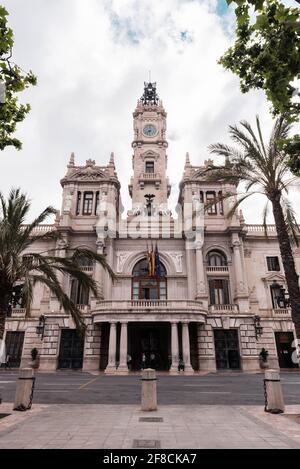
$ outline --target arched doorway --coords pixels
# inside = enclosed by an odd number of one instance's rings
[[[160,261],[155,275],[149,275],[148,263],[147,259],[141,259],[135,266],[132,273],[132,300],[167,300],[167,278],[166,280],[167,273],[164,266]]]
[[[128,325],[128,352],[130,356],[130,370],[139,370],[145,367],[150,367],[159,370],[168,370],[170,366],[170,324],[166,322],[147,322],[146,311],[141,322],[134,322]],[[167,301],[167,274],[165,266],[156,258],[155,269],[149,269],[148,261],[145,257],[137,263],[133,269],[132,274],[132,299],[137,301],[146,302],[151,308],[151,301]],[[148,274],[150,270],[154,271],[153,275]]]

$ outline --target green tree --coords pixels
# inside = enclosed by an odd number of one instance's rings
[[[13,146],[20,151],[22,145],[21,141],[14,136],[16,129],[17,123],[23,121],[30,110],[30,104],[19,104],[18,100],[17,93],[21,92],[31,85],[36,85],[37,80],[31,71],[24,73],[21,68],[11,61],[12,55],[12,50],[14,43],[13,30],[7,25],[7,19],[8,13],[4,7],[0,5],[0,151],[9,146]]]
[[[22,298],[27,314],[29,314],[35,285],[39,283],[44,284],[56,296],[65,312],[71,315],[79,331],[83,332],[85,328],[83,317],[81,312],[64,291],[60,283],[58,274],[62,273],[68,275],[77,280],[83,287],[91,290],[96,297],[98,296],[97,282],[82,270],[81,263],[84,258],[94,262],[98,262],[114,278],[113,271],[107,263],[104,256],[84,248],[66,249],[66,257],[59,257],[59,248],[55,247],[44,252],[38,253],[30,249],[33,244],[40,240],[55,241],[61,237],[58,231],[49,229],[46,233],[40,233],[36,228],[50,215],[57,213],[53,207],[47,207],[31,224],[23,225],[30,208],[30,202],[25,194],[21,193],[19,189],[12,189],[7,201],[0,192],[0,340],[3,336],[6,318],[12,306],[14,295],[19,294]],[[16,284],[23,285],[19,291],[15,288]]]
[[[300,101],[294,98],[300,97],[299,90],[293,83],[300,78],[300,9],[296,7],[288,7],[278,0],[226,0],[228,4],[235,3],[236,27],[236,35],[234,45],[228,49],[219,62],[227,69],[239,76],[241,92],[245,93],[252,89],[263,89],[267,99],[272,104],[272,112],[274,116],[282,115],[291,122],[298,121],[300,112]],[[285,142],[285,153],[290,157],[290,168],[296,174],[300,175],[300,161],[299,142],[300,136],[296,135]],[[254,17],[249,13],[254,9]],[[299,4],[300,0],[296,0]]]
[[[268,199],[263,213],[263,223],[267,234],[266,220],[270,204],[271,205],[276,227],[278,240],[291,304],[292,318],[295,325],[297,337],[300,338],[300,288],[292,251],[292,241],[296,242],[299,235],[298,227],[291,204],[287,198],[288,191],[292,184],[299,182],[299,179],[290,173],[286,156],[278,143],[283,139],[288,138],[291,125],[281,117],[276,119],[268,144],[264,143],[258,116],[257,119],[257,134],[247,121],[242,121],[240,127],[234,126],[229,127],[230,138],[238,145],[230,146],[220,143],[209,145],[210,152],[225,157],[225,164],[220,166],[212,166],[208,171],[208,179],[215,182],[230,183],[236,186],[240,183],[245,183],[245,191],[237,196],[236,200],[227,217],[231,217],[241,203],[254,194],[262,194]],[[234,197],[234,193],[229,191],[222,198]]]

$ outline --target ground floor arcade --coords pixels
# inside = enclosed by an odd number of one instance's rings
[[[7,320],[5,338],[11,367],[26,366],[31,362],[31,350],[37,347],[39,354],[39,370],[52,371],[59,369],[81,369],[87,371],[102,371],[108,374],[124,374],[137,371],[144,367],[151,367],[157,370],[173,373],[180,371],[186,373],[232,369],[248,371],[258,370],[260,366],[259,355],[262,348],[268,349],[270,366],[287,368],[296,366],[292,360],[294,333],[292,321],[266,319],[262,321],[263,332],[261,336],[257,337],[252,317],[212,317],[189,317],[167,318],[163,320],[150,313],[146,318],[139,318],[131,316],[115,317],[111,320],[101,315],[87,318],[87,328],[84,337],[78,335],[71,320],[61,316],[47,316],[42,336],[37,333],[38,319],[15,320],[11,319]]]

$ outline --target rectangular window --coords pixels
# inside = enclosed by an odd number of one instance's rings
[[[267,257],[267,263],[268,271],[280,271],[280,267],[279,260],[278,256],[271,256]]]
[[[212,202],[216,199],[216,195],[214,191],[209,191],[207,192],[206,193],[206,203],[210,204],[209,205],[207,209],[207,213],[210,214],[216,214],[217,212],[217,210],[216,203],[214,203]]]
[[[71,283],[71,291],[70,296],[71,302],[72,300],[75,305],[88,305],[89,303],[89,289],[79,283],[77,279],[73,279]]]
[[[212,305],[217,305],[228,304],[230,303],[229,298],[229,283],[227,279],[211,279],[209,281],[210,303]]]
[[[204,196],[203,191],[200,191],[200,203],[204,203]]]
[[[79,215],[80,214],[81,202],[81,192],[78,192],[77,195],[76,211],[76,215]]]
[[[86,192],[84,193],[83,208],[83,215],[90,215],[92,214],[93,202],[93,192]]]
[[[95,211],[95,215],[97,215],[98,208],[99,204],[99,191],[96,192],[96,196]]]
[[[223,200],[222,197],[222,191],[220,191],[218,192],[219,204],[218,202],[219,208],[219,214],[222,215],[224,214]]]
[[[154,162],[147,161],[145,167],[146,174],[147,173],[154,173]]]

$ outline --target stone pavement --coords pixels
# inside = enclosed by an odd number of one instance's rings
[[[97,448],[114,449],[130,449],[135,446],[151,449],[154,445],[163,449],[218,448],[300,448],[300,432],[294,419],[287,418],[286,414],[300,414],[300,406],[288,406],[285,415],[272,415],[263,413],[261,407],[251,406],[244,407],[240,406],[202,405],[198,406],[178,405],[160,406],[157,412],[142,412],[138,405],[63,405],[33,406],[33,410],[25,413],[17,413],[0,420],[0,449],[18,448],[35,449],[39,448],[66,449],[76,448],[91,449]],[[1,413],[11,410],[12,404],[2,404],[0,408]],[[160,417],[163,421],[139,421],[141,417],[151,418]]]

